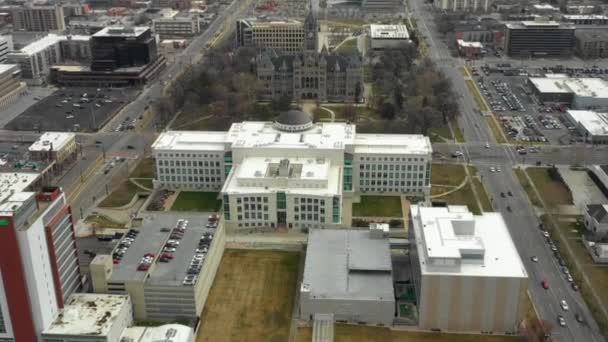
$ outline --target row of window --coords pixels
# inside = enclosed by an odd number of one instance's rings
[[[159,168],[159,174],[191,174],[198,175],[196,174],[205,175],[221,175],[221,169],[197,169],[163,168]]]
[[[198,166],[201,167],[213,167],[213,166],[217,167],[221,166],[219,161],[210,161],[206,160],[202,161],[182,160],[159,160],[157,164],[160,166],[171,166],[194,167]]]
[[[211,153],[158,153],[157,155],[160,159],[160,157],[179,158],[221,158],[222,156],[221,154]]]
[[[170,176],[160,175],[159,177],[161,182],[177,182],[182,183],[180,182],[197,183],[218,183],[222,182],[222,177],[216,177],[182,176],[176,176],[174,175]]]
[[[424,185],[424,181],[400,181],[384,180],[385,181],[368,180],[362,181],[364,180],[360,181],[360,188],[365,189],[367,185],[368,186],[382,186],[386,187],[386,186],[390,187],[397,186],[405,187],[405,186],[409,187],[412,186],[417,187],[415,186],[421,187]]]
[[[400,171],[398,170],[405,171],[424,171],[424,165],[410,164],[407,165],[403,164],[398,165],[392,164],[360,164],[359,167],[360,170],[383,171],[381,170],[388,171]]]
[[[423,179],[425,175],[424,173],[394,173],[390,172],[386,173],[377,172],[360,172],[360,178],[364,179],[367,178],[376,178],[399,179],[414,179],[418,178],[419,179]]]
[[[390,161],[415,162],[424,162],[425,160],[424,158],[420,158],[400,157],[365,157],[361,156],[363,157],[358,157],[358,160],[363,161]]]

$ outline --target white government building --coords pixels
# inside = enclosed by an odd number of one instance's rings
[[[211,132],[171,131],[161,134],[152,146],[156,164],[155,186],[174,190],[221,191],[226,224],[233,228],[278,227],[307,228],[343,225],[342,214],[343,197],[362,192],[373,193],[394,193],[421,196],[429,194],[432,150],[430,140],[422,135],[376,134],[357,134],[355,125],[344,123],[313,123],[309,115],[303,112],[291,110],[280,115],[275,122],[251,122],[233,123],[228,132]]]

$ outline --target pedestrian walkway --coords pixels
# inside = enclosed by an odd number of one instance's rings
[[[316,314],[314,318],[312,340],[312,342],[334,342],[334,319],[333,314]]]

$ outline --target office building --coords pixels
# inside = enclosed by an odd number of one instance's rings
[[[54,34],[50,34],[29,44],[18,51],[10,52],[7,56],[7,62],[20,65],[21,77],[30,83],[37,84],[43,83],[46,79],[50,71],[50,67],[55,64],[60,63],[62,59],[61,51],[59,43],[64,37]]]
[[[44,188],[37,192],[33,189],[40,175],[35,173],[1,173],[0,178],[0,251],[0,326],[0,338],[12,341],[40,341],[40,334],[54,319],[70,295],[81,288],[80,272],[76,252],[71,212],[64,193],[58,188]]]
[[[257,96],[262,100],[271,100],[286,97],[294,99],[315,99],[321,102],[361,102],[363,91],[363,65],[361,55],[357,53],[348,55],[342,55],[335,53],[329,53],[324,46],[318,53],[320,45],[318,35],[320,28],[319,24],[312,10],[308,15],[304,23],[305,31],[303,50],[296,55],[278,54],[273,51],[263,51],[256,58],[256,71],[258,82],[261,88]]]
[[[357,230],[335,229],[314,229],[309,232],[304,273],[300,289],[300,319],[313,320],[316,315],[332,315],[336,321],[343,321],[391,326],[395,315],[395,296],[393,286],[391,255],[387,233],[383,229]]]
[[[221,191],[223,196],[224,213],[227,224],[233,228],[276,227],[283,226],[291,228],[318,227],[329,225],[342,225],[342,211],[343,197],[361,192],[421,195],[429,194],[432,150],[429,138],[420,135],[378,134],[358,134],[354,125],[343,123],[313,123],[308,114],[293,110],[281,114],[275,122],[250,122],[234,123],[228,132],[188,132],[170,131],[161,134],[152,146],[156,164],[157,177],[154,184],[158,187],[194,191]]]
[[[159,35],[163,38],[180,37],[187,37],[196,35],[200,33],[199,15],[189,15],[187,16],[175,16],[171,18],[160,18],[152,20],[152,29],[154,33]]]
[[[608,32],[605,30],[577,30],[575,37],[575,52],[580,58],[587,59],[591,59],[604,58],[608,57]]]
[[[486,12],[491,10],[492,2],[491,0],[434,0],[433,5],[438,8],[445,11],[449,11],[480,12]]]
[[[206,215],[182,215],[181,218],[188,220],[183,236],[172,252],[165,251],[165,247],[172,234],[172,229],[178,226],[175,217],[159,215],[144,219],[142,226],[135,229],[139,232],[132,243],[127,246],[120,241],[110,255],[98,254],[89,265],[91,284],[95,293],[130,294],[133,306],[133,315],[136,320],[149,320],[165,322],[173,322],[177,320],[185,320],[195,323],[199,319],[224,251],[225,237],[225,229],[221,221],[216,229],[206,227],[208,223]],[[152,258],[147,266],[142,268],[142,258],[147,255]],[[200,254],[203,248],[207,249],[202,259],[195,260],[195,255]],[[206,241],[208,247],[198,247],[202,241]],[[171,254],[171,259],[164,258],[165,254]],[[192,275],[193,279],[188,281],[187,277]]]
[[[593,111],[581,110],[568,110],[566,113],[566,119],[570,121],[571,124],[585,140],[587,142],[594,144],[608,144],[608,113],[603,112],[603,113]]]
[[[0,36],[0,63],[5,63],[6,61],[7,56],[9,52],[13,51],[13,41],[12,36],[8,35],[3,35],[5,36]]]
[[[0,64],[0,110],[17,100],[27,89],[25,83],[20,81],[20,70],[18,65],[14,64]]]
[[[411,43],[406,25],[388,25],[370,24],[370,48],[374,50],[397,49],[401,48],[406,44]]]
[[[562,24],[554,21],[540,20],[530,21],[523,21],[519,23],[510,23],[506,24],[505,46],[505,50],[508,55],[514,57],[568,57],[572,55],[574,44],[574,37],[575,27],[570,25]]]
[[[482,53],[483,46],[480,42],[476,42],[464,41],[459,39],[457,42],[458,50],[460,55],[468,59],[477,59],[481,57]]]
[[[126,68],[146,65],[154,62],[157,58],[156,42],[149,27],[134,27],[130,28],[122,27],[106,27],[92,36],[91,41],[92,62],[91,66],[91,70],[96,71],[113,71],[120,68]]]
[[[65,25],[63,7],[60,5],[25,5],[13,10],[12,14],[14,29],[19,30],[42,32],[49,32],[53,31],[62,32],[66,29]]]
[[[71,296],[66,302],[65,306],[52,322],[42,333],[41,342],[60,342],[83,341],[108,342],[117,342],[125,329],[132,324],[133,320],[131,301],[128,295],[91,294],[87,293],[79,293]]]
[[[497,213],[485,213],[480,216],[473,215],[465,206],[431,207],[412,205],[411,209],[410,240],[410,252],[420,328],[432,330],[474,332],[517,333],[520,323],[524,316],[526,308],[528,276],[501,214]]]
[[[563,15],[562,18],[563,21],[576,25],[582,26],[585,25],[604,25],[608,24],[608,16],[602,15]]]
[[[62,59],[64,61],[76,62],[81,63],[89,63],[91,60],[91,46],[90,42],[91,36],[87,35],[66,35],[68,36],[63,36],[59,43],[61,51]]]
[[[587,204],[584,210],[584,223],[586,228],[596,239],[600,240],[608,236],[608,204]]]
[[[28,149],[31,160],[50,161],[54,161],[58,164],[68,163],[76,159],[77,153],[76,135],[74,133],[64,132],[46,132],[36,140]]]
[[[285,54],[296,54],[302,51],[304,36],[304,26],[302,22],[297,20],[276,20],[254,19],[239,19],[236,23],[236,42],[238,47],[251,47],[272,49]]]
[[[491,18],[484,18],[481,20],[475,19],[456,22],[453,30],[456,41],[458,39],[469,42],[479,42],[483,44],[502,48],[504,45],[504,39],[505,27],[503,23]]]
[[[600,78],[571,78],[563,74],[554,74],[549,77],[540,78],[538,77],[528,78],[527,83],[532,92],[541,103],[554,104],[563,104],[568,106],[573,109],[588,110],[588,109],[603,110],[608,110],[608,82]]]

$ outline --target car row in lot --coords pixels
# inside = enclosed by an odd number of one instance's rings
[[[180,245],[180,240],[182,239],[188,224],[188,220],[183,219],[179,219],[174,227],[171,231],[169,238],[166,242],[163,249],[163,253],[174,253]]]
[[[129,229],[125,236],[121,239],[112,255],[114,264],[119,264],[127,250],[132,245],[136,238],[139,233],[139,231],[135,229]]]
[[[190,262],[187,272],[186,276],[183,281],[183,285],[187,286],[191,286],[195,284],[197,277],[201,270],[207,254],[211,243],[213,239],[214,235],[207,232],[202,235],[200,239],[196,250]]]
[[[137,268],[137,271],[147,271],[154,261],[155,255],[154,253],[146,253],[142,258]]]

